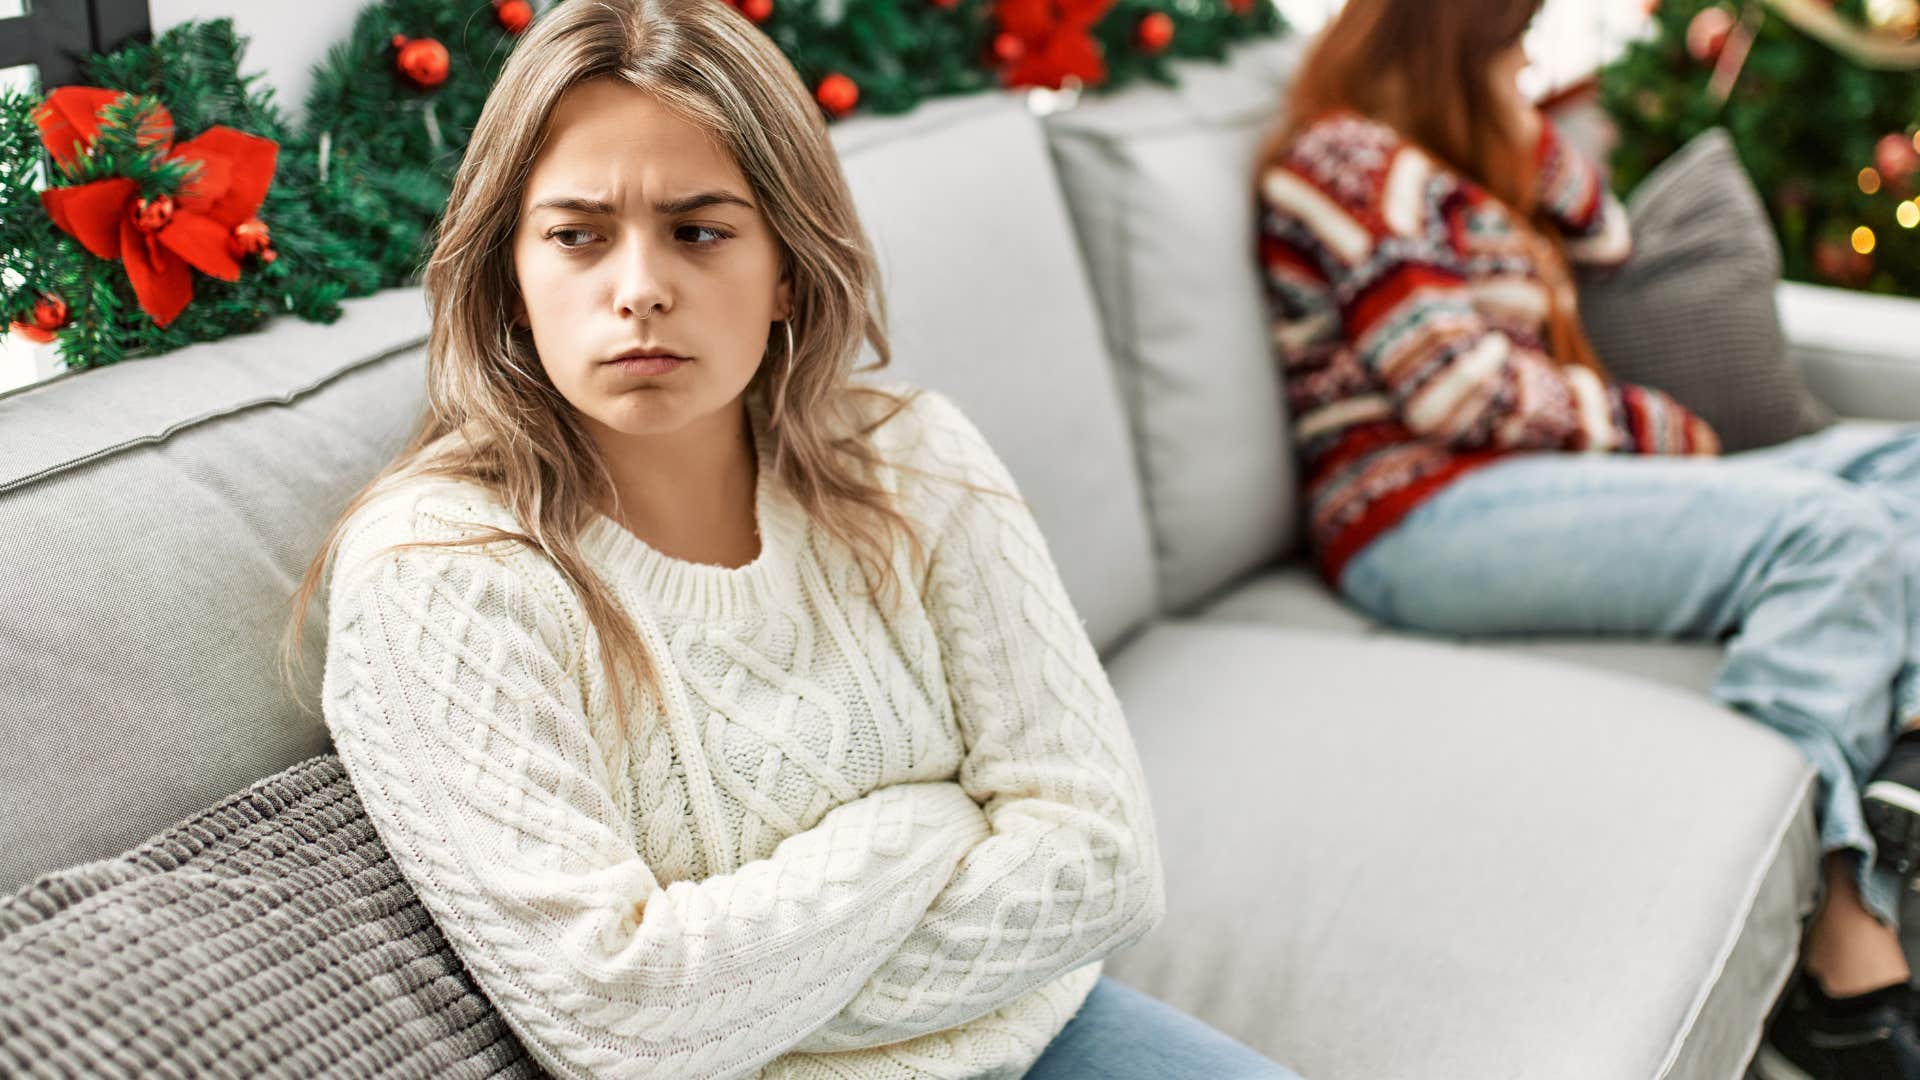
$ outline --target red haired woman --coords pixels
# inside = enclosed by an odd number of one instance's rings
[[[1311,540],[1323,577],[1351,602],[1389,624],[1451,634],[1557,633],[1726,639],[1713,697],[1789,738],[1818,770],[1826,896],[1806,935],[1802,974],[1757,1061],[1764,1077],[1920,1076],[1920,1025],[1895,924],[1902,873],[1913,863],[1920,738],[1902,733],[1920,712],[1920,427],[1872,431],[1844,426],[1761,451],[1721,457],[1713,429],[1663,392],[1612,381],[1581,330],[1570,266],[1619,264],[1632,247],[1624,213],[1595,172],[1516,88],[1524,33],[1542,0],[1349,0],[1308,56],[1259,171],[1260,248],[1307,493]]]

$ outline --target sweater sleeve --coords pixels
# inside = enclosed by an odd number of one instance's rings
[[[332,587],[323,712],[330,732],[378,835],[478,985],[544,1068],[558,1077],[737,1077],[773,1059],[838,1011],[913,929],[967,852],[988,835],[981,807],[954,781],[890,786],[833,808],[816,824],[730,874],[661,883],[642,860],[583,705],[573,635],[546,594],[565,581],[469,551],[414,549],[372,557]]]
[[[957,873],[920,921],[841,1012],[801,1044],[801,1050],[836,1050],[881,1045],[963,1024],[1140,939],[1161,920],[1165,906],[1163,877],[1144,775],[1118,702],[1033,518],[1002,463],[970,420],[941,395],[924,391],[915,408],[925,418],[923,459],[997,493],[960,492],[933,544],[927,609],[937,635],[955,714],[966,747],[958,782],[986,811],[992,834],[962,857]]]
[[[1632,237],[1626,209],[1606,185],[1594,163],[1564,139],[1551,119],[1543,117],[1537,150],[1535,192],[1540,209],[1560,228],[1569,262],[1590,267],[1617,267],[1631,257]]]
[[[1693,415],[1670,396],[1652,388],[1607,382],[1587,368],[1562,364],[1495,327],[1480,313],[1451,241],[1454,231],[1444,196],[1405,197],[1385,212],[1343,206],[1282,165],[1271,167],[1262,179],[1261,241],[1269,263],[1283,249],[1314,267],[1331,303],[1320,332],[1338,334],[1385,392],[1398,418],[1412,433],[1462,449],[1545,449],[1679,455],[1694,451]],[[1312,252],[1298,248],[1302,237],[1311,239]]]

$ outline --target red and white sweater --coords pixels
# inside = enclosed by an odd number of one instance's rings
[[[1304,128],[1259,178],[1260,246],[1277,356],[1283,366],[1293,430],[1302,461],[1311,542],[1322,577],[1334,586],[1352,556],[1459,475],[1520,451],[1576,451],[1678,454],[1693,452],[1691,414],[1670,396],[1651,388],[1606,382],[1586,368],[1555,361],[1545,337],[1549,290],[1506,205],[1375,120],[1342,110]],[[1623,262],[1632,249],[1625,212],[1587,161],[1546,122],[1537,147],[1539,202],[1561,229],[1571,262],[1608,267]]]

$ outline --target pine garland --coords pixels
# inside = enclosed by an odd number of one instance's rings
[[[257,215],[270,229],[274,260],[249,261],[235,283],[195,273],[192,301],[164,328],[145,314],[120,264],[95,256],[50,221],[35,187],[48,167],[33,119],[40,97],[0,90],[0,316],[32,326],[37,304],[57,296],[69,315],[56,337],[69,367],[95,367],[250,330],[279,312],[325,323],[339,317],[341,300],[416,281],[471,130],[517,36],[493,0],[376,0],[361,11],[350,34],[317,66],[302,128],[288,123],[259,77],[238,71],[246,43],[227,18],[183,23],[151,43],[135,43],[86,63],[88,83],[129,94],[109,108],[91,154],[50,180],[65,186],[108,176],[135,179],[144,197],[177,190],[187,168],[140,128],[158,104],[172,113],[175,145],[219,124],[278,143],[275,176]],[[1171,84],[1173,59],[1222,58],[1232,42],[1282,33],[1285,26],[1268,0],[733,0],[791,59],[832,119],[854,112],[903,113],[932,97],[977,92],[1000,86],[1075,84],[1097,91],[1145,78]],[[1052,54],[1022,54],[1063,40],[1090,66],[1084,77],[1048,68]]]

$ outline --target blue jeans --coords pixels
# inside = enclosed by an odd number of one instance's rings
[[[1339,590],[1349,601],[1388,624],[1439,633],[1471,635],[1622,635],[1725,640],[1726,652],[1710,692],[1715,699],[1781,733],[1795,744],[1819,773],[1821,849],[1856,851],[1863,898],[1883,923],[1896,926],[1900,879],[1872,866],[1875,846],[1862,817],[1858,792],[1906,720],[1920,709],[1920,425],[1833,428],[1776,446],[1720,458],[1532,453],[1501,460],[1455,480],[1348,561]]]
[[[1212,1027],[1151,997],[1103,976],[1078,1011],[1025,1075],[1025,1080],[1299,1080],[1297,1075]]]

